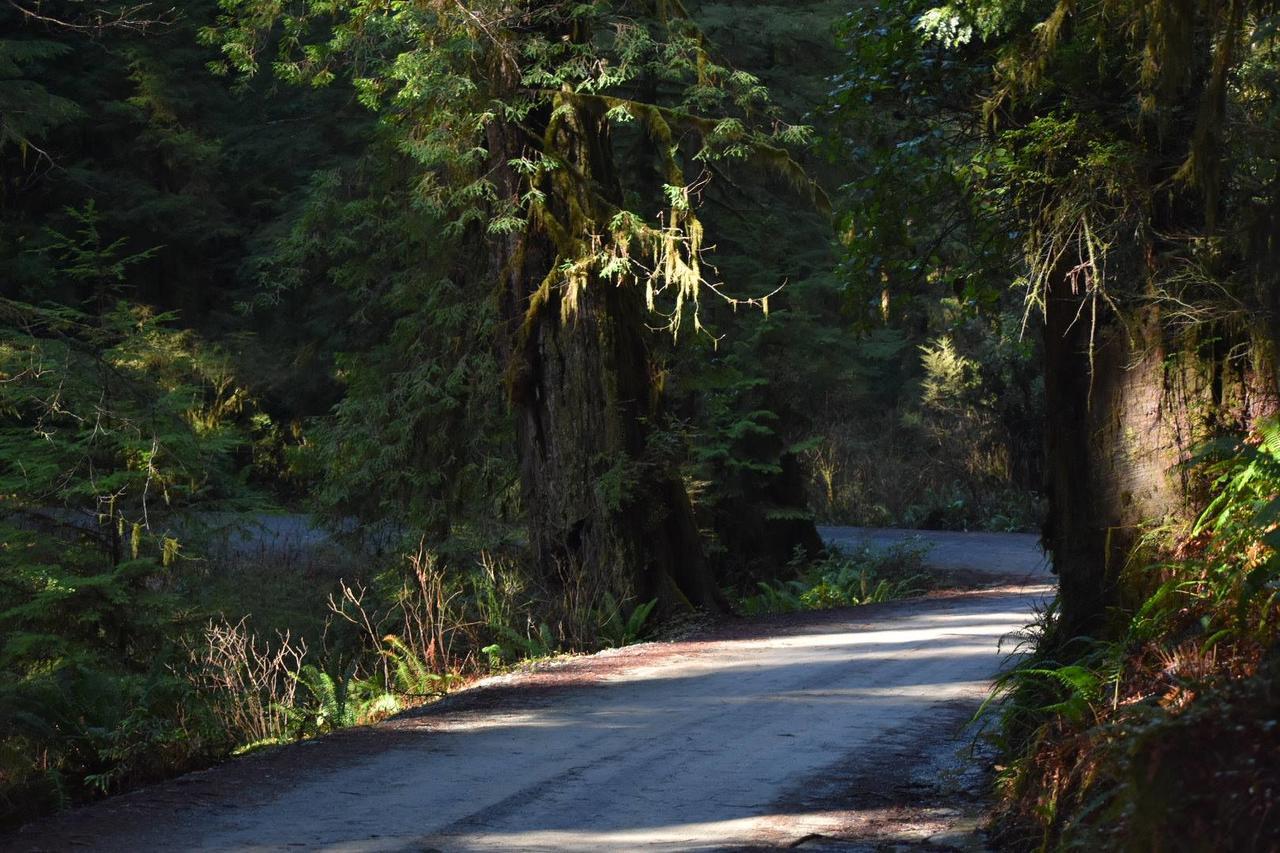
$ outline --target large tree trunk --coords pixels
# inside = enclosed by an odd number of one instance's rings
[[[1119,607],[1123,625],[1125,612],[1148,590],[1139,576],[1126,581],[1122,574],[1147,528],[1164,521],[1187,522],[1204,500],[1183,464],[1200,443],[1215,435],[1245,429],[1273,408],[1268,377],[1258,375],[1244,356],[1225,343],[1223,329],[1206,328],[1199,337],[1170,340],[1155,306],[1134,310],[1125,322],[1109,315],[1092,331],[1090,310],[1061,278],[1046,303],[1045,366],[1048,512],[1043,539],[1059,578],[1062,636],[1110,636],[1109,611]]]
[[[1118,601],[1118,576],[1141,533],[1142,525],[1180,510],[1183,497],[1174,475],[1181,451],[1175,414],[1167,404],[1164,357],[1157,318],[1153,313],[1136,319],[1128,329],[1110,316],[1094,331],[1089,308],[1064,279],[1057,280],[1046,304],[1045,373],[1048,513],[1043,537],[1060,583],[1061,623],[1067,637],[1095,633],[1102,628],[1107,608]]]
[[[531,546],[546,577],[588,584],[592,593],[610,592],[619,602],[658,599],[663,610],[686,606],[719,607],[724,603],[703,555],[690,503],[674,459],[661,442],[662,404],[652,374],[641,295],[636,287],[592,279],[578,294],[572,311],[563,311],[566,290],[558,279],[542,287],[558,256],[546,228],[534,222],[523,232],[494,241],[503,326],[500,348],[508,362],[507,385],[515,414],[521,478]],[[621,199],[605,121],[583,108],[560,132],[557,147],[580,174],[611,198]],[[508,161],[523,154],[527,129],[495,121],[489,131],[490,159],[501,194],[514,199],[523,190]],[[597,214],[561,204],[550,212],[569,227],[582,227],[575,217]]]

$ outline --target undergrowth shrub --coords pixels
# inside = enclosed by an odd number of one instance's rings
[[[313,664],[303,665],[295,678],[307,690],[308,698],[295,712],[297,720],[296,737],[303,737],[374,722],[385,718],[401,710],[402,706],[397,697],[388,691],[375,679],[356,677],[357,664],[352,663],[341,673],[334,675]]]
[[[194,689],[210,699],[210,706],[227,736],[237,745],[246,746],[278,742],[289,737],[298,689],[298,676],[308,651],[305,640],[295,640],[287,633],[278,634],[274,643],[267,643],[246,628],[247,617],[237,623],[213,620],[205,627],[200,643],[189,648],[190,667],[187,676]]]
[[[907,542],[882,550],[865,547],[847,553],[834,548],[824,559],[808,562],[798,553],[789,568],[797,577],[758,583],[754,593],[739,596],[739,609],[746,615],[792,612],[868,604],[917,595],[925,590],[928,580],[923,567],[923,559],[928,547],[918,542]]]

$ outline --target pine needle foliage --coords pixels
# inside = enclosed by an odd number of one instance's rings
[[[355,517],[384,529],[402,525],[406,542],[425,534],[446,549],[454,533],[511,523],[514,469],[510,423],[503,409],[500,371],[493,350],[496,320],[495,301],[467,286],[466,255],[442,235],[446,222],[413,191],[414,163],[380,138],[352,163],[316,173],[279,236],[254,259],[262,311],[272,313],[300,299],[316,325],[338,325],[341,331],[331,338],[334,371],[341,395],[330,412],[308,423],[308,447],[293,457],[298,467],[320,485],[314,494],[317,509],[336,522]]]
[[[40,67],[65,55],[70,49],[66,44],[45,39],[0,39],[0,152],[9,145],[18,147],[24,160],[45,154],[41,146],[47,133],[80,115],[80,108],[71,100],[51,92],[37,79]]]
[[[697,27],[678,4],[664,2],[485,4],[359,2],[268,4],[248,0],[225,0],[220,24],[203,35],[223,52],[215,70],[252,76],[267,64],[279,79],[323,87],[342,77],[349,80],[361,102],[397,131],[398,146],[420,166],[419,197],[445,217],[447,233],[461,234],[474,225],[492,235],[534,232],[550,236],[557,255],[527,311],[538,312],[551,288],[559,289],[566,319],[573,314],[581,288],[591,279],[642,283],[648,305],[663,317],[662,324],[675,335],[688,311],[698,328],[697,304],[706,287],[717,292],[702,263],[703,233],[695,208],[707,165],[723,162],[748,163],[782,175],[822,204],[822,196],[782,146],[806,142],[807,129],[777,120],[760,81],[717,61]],[[602,141],[632,125],[647,137],[662,181],[663,211],[659,218],[619,205],[577,169],[564,145],[581,134],[586,115],[603,117]],[[501,125],[521,132],[523,152],[503,165],[520,177],[518,190],[501,197],[486,154],[493,131]],[[533,115],[545,118],[545,128],[533,134],[519,131]],[[641,90],[671,92],[659,102],[637,97]]]
[[[49,286],[80,297],[57,305],[0,298],[0,588],[4,592],[0,613],[0,753],[5,756],[0,786],[0,814],[6,822],[24,808],[73,801],[193,760],[205,749],[192,734],[203,726],[198,711],[183,711],[186,689],[165,665],[173,660],[187,619],[174,592],[173,571],[183,556],[182,513],[192,510],[253,506],[252,496],[236,475],[235,455],[246,443],[236,420],[247,400],[227,375],[224,361],[190,335],[171,328],[172,318],[127,299],[128,270],[147,254],[129,254],[123,241],[106,242],[99,233],[97,210],[89,205],[69,213],[79,226],[72,234],[51,233],[47,246],[57,277]]]

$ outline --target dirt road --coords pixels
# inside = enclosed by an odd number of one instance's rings
[[[416,715],[255,756],[65,815],[0,843],[5,849],[426,851],[703,850],[756,848],[869,849],[889,840],[911,840],[933,849],[950,849],[970,814],[951,789],[965,784],[964,726],[1001,662],[997,641],[1026,622],[1035,602],[1051,589],[1029,548],[1016,586],[910,601],[728,624],[682,642],[644,645],[573,661],[540,673],[491,680]]]

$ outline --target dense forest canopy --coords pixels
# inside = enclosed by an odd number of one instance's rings
[[[1277,492],[1277,103],[1276,8],[1242,0],[1095,3],[912,0],[483,2],[197,0],[179,6],[16,0],[0,8],[0,807],[4,822],[205,763],[240,748],[382,717],[467,675],[526,657],[632,641],[653,621],[687,611],[861,603],[883,567],[825,553],[815,523],[1042,532],[1061,586],[1027,663],[1003,683],[1003,817],[1010,843],[1097,844],[1109,819],[1143,845],[1160,846],[1193,820],[1264,850],[1268,800],[1215,801],[1210,790],[1167,791],[1190,768],[1274,755]],[[1240,732],[1195,757],[1190,725]],[[266,543],[265,531],[298,527],[306,544]],[[1265,790],[1265,760],[1233,789]]]

